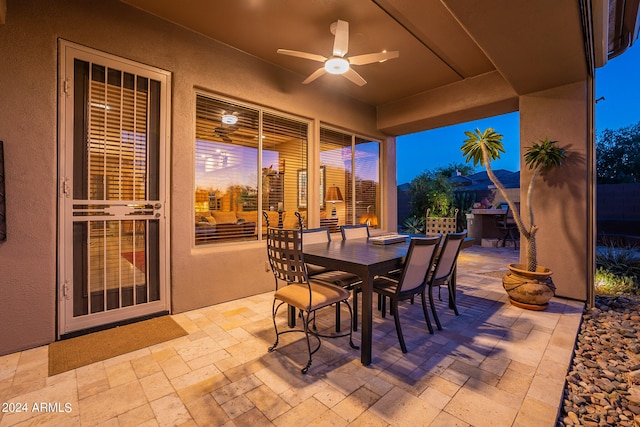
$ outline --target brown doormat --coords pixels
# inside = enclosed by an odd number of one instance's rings
[[[104,360],[176,338],[187,335],[186,331],[169,316],[163,316],[131,324],[52,343],[49,346],[49,377],[63,372]]]

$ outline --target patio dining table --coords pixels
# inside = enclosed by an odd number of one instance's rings
[[[373,283],[375,276],[387,273],[402,266],[403,260],[408,251],[410,235],[404,241],[391,244],[375,244],[367,239],[335,240],[329,242],[305,245],[303,252],[306,262],[326,267],[330,269],[340,270],[358,275],[362,279],[361,328],[361,363],[366,366],[372,362],[372,309]],[[464,239],[463,248],[472,245],[473,239]],[[455,291],[455,279],[453,285]]]

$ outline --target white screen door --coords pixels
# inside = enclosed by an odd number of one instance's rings
[[[167,249],[168,245],[168,217],[166,171],[170,75],[166,72],[62,41],[60,45],[59,200],[59,335],[169,310]]]

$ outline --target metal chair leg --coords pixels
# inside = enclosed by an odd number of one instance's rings
[[[281,304],[276,307],[276,300],[274,300],[272,307],[272,318],[276,335],[276,338],[274,344],[268,348],[268,352],[273,352],[276,348],[279,342],[279,335],[276,321],[276,317],[277,311]]]
[[[421,295],[421,299],[423,311],[429,332],[430,334],[434,334],[434,332],[428,313],[428,309],[427,309],[425,292],[423,291]]]
[[[403,353],[407,353],[407,349],[401,328],[400,320],[398,314],[397,316],[398,300],[393,298],[390,305],[394,313],[394,318],[395,322],[396,330],[400,344],[401,349]]]
[[[357,323],[358,317],[358,289],[354,288],[352,292],[353,294],[353,311],[352,316],[353,322],[353,330],[356,331],[358,330],[358,321]]]
[[[455,293],[453,288],[453,284],[451,280],[449,280],[448,284],[447,282],[449,297],[449,307],[453,309],[456,316],[459,316],[459,314],[456,303],[456,298]]]
[[[309,356],[309,358],[307,364],[301,369],[301,373],[303,374],[307,374],[310,367],[312,363],[312,354],[309,333],[308,321],[308,317],[311,313],[307,313],[307,319],[303,314],[303,318],[304,330],[306,338]],[[314,314],[314,320],[315,318],[315,312]]]
[[[430,305],[436,324],[438,330],[442,330],[442,327],[440,322],[435,308],[435,304],[433,300],[432,290],[433,286],[429,285],[429,291],[428,289],[429,295],[428,294]]]
[[[381,294],[382,299],[381,306],[381,312],[382,318],[386,318],[386,296],[382,295]]]

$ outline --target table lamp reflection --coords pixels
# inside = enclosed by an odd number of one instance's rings
[[[332,206],[331,217],[333,218],[337,218],[337,215],[335,203],[345,201],[340,190],[336,185],[332,185],[327,191],[325,198],[326,202],[331,202]]]

